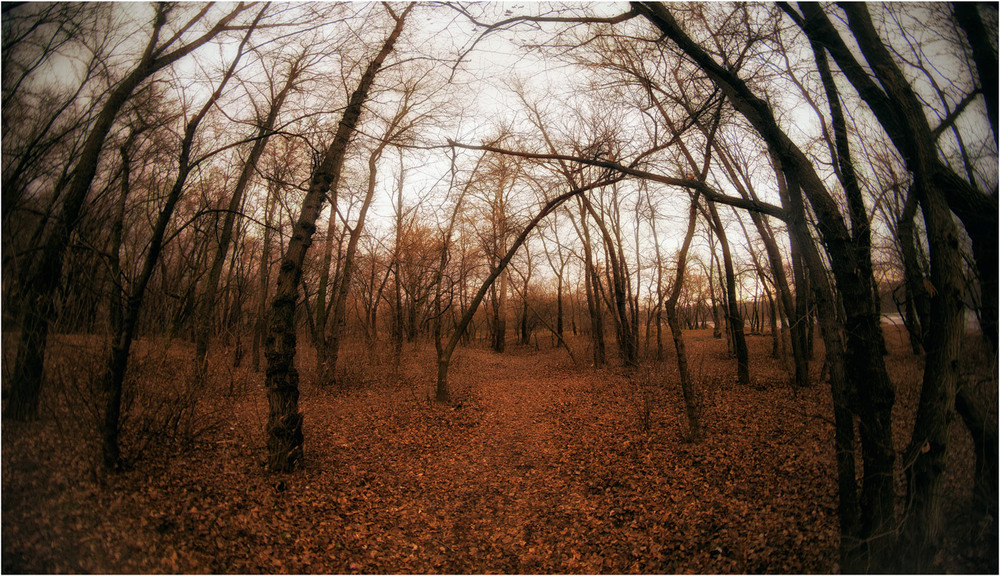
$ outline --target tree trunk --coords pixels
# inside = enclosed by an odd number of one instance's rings
[[[265,337],[268,324],[267,313],[268,292],[270,276],[271,254],[272,218],[277,198],[278,190],[276,185],[268,185],[267,194],[261,254],[259,265],[259,283],[258,292],[259,302],[252,348],[253,362],[253,368],[255,372],[260,371],[260,346]]]
[[[606,361],[603,324],[603,317],[600,305],[600,299],[597,292],[598,288],[595,284],[599,280],[594,269],[592,250],[586,211],[581,201],[579,205],[581,222],[580,227],[584,251],[585,287],[591,321],[591,334],[593,358],[595,367],[603,366]]]
[[[900,546],[906,553],[900,555],[903,568],[921,572],[932,569],[934,557],[940,549],[944,528],[944,508],[949,496],[945,488],[945,472],[948,454],[948,427],[958,385],[958,362],[964,330],[964,279],[959,237],[949,208],[942,194],[932,187],[926,189],[919,179],[916,184],[926,225],[931,258],[931,281],[935,288],[930,307],[930,327],[923,383],[911,440],[905,458],[908,484],[907,501],[909,505],[904,521]]]
[[[190,160],[191,150],[199,124],[221,96],[226,84],[234,74],[254,29],[264,14],[266,7],[259,13],[240,44],[236,56],[216,89],[196,115],[188,121],[182,142],[178,163],[178,173],[156,222],[143,266],[130,292],[121,322],[112,340],[110,354],[102,380],[106,401],[102,432],[102,452],[104,467],[110,470],[117,470],[121,463],[119,439],[122,395],[129,354],[138,323],[146,288],[158,262],[167,228],[193,166]]]
[[[255,141],[245,162],[230,199],[220,235],[219,247],[215,254],[209,274],[200,310],[196,332],[196,348],[195,361],[200,375],[205,376],[207,368],[206,360],[211,332],[211,321],[224,262],[227,256],[237,213],[243,201],[243,195],[257,169],[257,164],[265,148],[284,101],[300,72],[299,65],[301,59],[292,65],[284,86],[273,101],[266,117],[258,129]]]
[[[156,49],[160,32],[167,23],[167,7],[157,6],[151,36],[137,65],[111,92],[104,103],[82,148],[68,189],[63,199],[62,212],[44,244],[36,272],[26,288],[25,299],[27,303],[16,359],[10,394],[3,416],[19,420],[29,420],[37,417],[47,339],[54,308],[53,300],[61,278],[65,252],[96,173],[104,143],[118,113],[141,83],[156,72],[172,64],[215,37],[241,12],[250,6],[240,4],[200,37],[166,54]]]
[[[683,285],[687,254],[696,228],[698,199],[696,195],[692,200],[687,231],[678,258],[676,276],[669,296],[664,305],[668,322],[674,342],[681,385],[688,421],[688,441],[697,443],[701,438],[700,407],[689,372],[684,341],[677,315],[676,307]]]
[[[564,323],[563,300],[563,277],[560,270],[560,273],[557,277],[557,311],[556,332],[559,337],[564,336]]]
[[[632,322],[627,309],[628,301],[632,299],[628,291],[625,264],[618,249],[614,238],[601,218],[594,209],[588,199],[581,197],[584,205],[593,218],[602,235],[609,264],[608,268],[611,275],[610,282],[614,298],[614,317],[616,321],[616,335],[621,351],[622,359],[625,366],[632,367],[638,365],[637,343],[634,339],[634,331],[632,327]]]
[[[331,190],[335,190],[340,177],[350,139],[354,132],[373,83],[385,59],[391,52],[402,30],[405,18],[414,5],[408,5],[399,16],[393,15],[395,25],[376,56],[367,66],[345,109],[334,139],[325,152],[322,162],[314,172],[290,241],[279,270],[276,293],[271,306],[271,316],[265,352],[267,360],[266,385],[268,403],[267,440],[267,465],[270,470],[278,472],[291,471],[302,457],[302,416],[298,411],[298,389],[299,375],[294,363],[296,348],[295,312],[298,288],[302,274],[302,266],[327,194]]]
[[[924,331],[929,330],[930,312],[931,304],[924,285],[925,280],[917,256],[915,245],[914,220],[918,203],[916,195],[911,187],[907,194],[903,210],[897,225],[897,236],[903,263],[906,313],[903,318],[914,354],[922,354],[924,349]]]
[[[334,297],[334,301],[331,328],[323,351],[324,356],[321,362],[322,370],[319,374],[320,383],[335,382],[342,333],[346,323],[346,302],[350,289],[355,263],[355,256],[358,242],[364,229],[367,213],[373,199],[377,176],[377,163],[387,143],[389,134],[370,155],[368,161],[369,179],[365,197],[359,210],[358,220],[353,229],[350,230],[348,243],[342,266],[341,279]]]
[[[730,249],[725,232],[714,203],[709,201],[708,208],[722,250],[725,274],[728,309],[728,321],[733,339],[738,371],[738,381],[741,386],[749,386],[750,382],[748,352],[744,331],[744,322],[740,313],[737,295],[734,269]]]
[[[861,573],[871,569],[866,549],[857,484],[855,453],[856,449],[854,406],[857,394],[848,378],[845,347],[833,289],[825,272],[821,258],[812,241],[805,223],[805,214],[801,194],[797,188],[790,190],[781,171],[780,161],[773,159],[783,205],[790,207],[788,225],[791,244],[801,246],[799,267],[807,267],[816,280],[810,284],[817,306],[821,332],[824,342],[833,405],[838,492],[838,514],[840,521],[840,568],[843,573]]]
[[[586,191],[610,183],[605,180],[589,185],[573,189],[547,202],[535,217],[530,221],[516,238],[507,252],[481,286],[465,311],[448,342],[439,353],[438,362],[438,376],[436,390],[436,400],[440,402],[450,402],[450,391],[448,381],[448,373],[451,357],[458,342],[465,331],[490,287],[505,269],[514,255],[540,221],[566,201]],[[620,180],[622,176],[616,176],[616,180]]]

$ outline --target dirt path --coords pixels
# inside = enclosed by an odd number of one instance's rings
[[[682,402],[669,363],[625,377],[614,369],[574,368],[563,351],[515,347],[502,355],[474,348],[462,349],[451,374],[458,402],[444,406],[426,399],[434,376],[431,347],[409,349],[399,376],[386,363],[358,371],[364,383],[344,392],[303,385],[301,401],[306,442],[304,468],[289,475],[273,475],[263,469],[265,404],[259,375],[248,371],[236,381],[221,379],[210,394],[208,415],[222,419],[218,428],[170,459],[149,458],[123,474],[107,477],[94,473],[96,445],[91,434],[79,434],[83,411],[53,415],[31,425],[3,425],[3,572],[393,573],[641,573],[836,572],[837,531],[828,392],[819,387],[791,393],[784,372],[758,364],[753,371],[764,385],[754,389],[734,386],[735,370],[720,340],[691,338],[691,354],[702,386],[706,440],[698,445],[685,444]],[[181,353],[175,370],[167,365],[163,377],[174,379],[190,364]],[[765,358],[767,342],[760,340],[754,356]]]
[[[562,350],[515,349],[502,356],[483,350],[465,349],[452,374],[459,401],[454,407],[429,402],[424,395],[430,379],[428,352],[408,358],[401,383],[384,373],[362,387],[343,393],[304,385],[301,405],[305,418],[306,456],[304,469],[289,475],[273,475],[262,469],[264,398],[253,378],[235,387],[243,393],[236,400],[219,397],[223,425],[184,454],[164,461],[147,461],[116,477],[94,476],[89,444],[72,444],[87,435],[65,436],[66,423],[44,422],[33,428],[4,427],[4,571],[15,572],[459,573],[636,572],[831,571],[833,554],[832,500],[828,481],[816,482],[818,461],[792,482],[795,499],[774,493],[766,508],[744,496],[742,487],[787,485],[755,450],[761,470],[741,470],[719,454],[735,457],[764,444],[777,419],[755,429],[733,420],[733,434],[718,431],[710,442],[697,446],[683,445],[677,392],[659,382],[651,405],[653,426],[645,433],[635,426],[636,387],[612,371],[574,370]],[[765,399],[765,410],[787,411],[787,395],[780,391]],[[809,453],[801,446],[816,439],[803,435],[781,450],[786,454]],[[821,503],[819,509],[801,510],[801,500]],[[739,417],[761,421],[760,409]]]

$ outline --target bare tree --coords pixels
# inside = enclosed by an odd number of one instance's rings
[[[12,381],[11,397],[4,409],[4,416],[20,420],[31,419],[37,415],[45,353],[53,307],[53,296],[61,277],[65,250],[95,176],[105,140],[119,112],[138,86],[150,76],[181,59],[232,26],[231,22],[249,6],[241,3],[224,15],[201,36],[173,48],[185,33],[204,19],[211,8],[209,4],[181,26],[171,38],[161,43],[160,35],[167,23],[171,8],[165,4],[156,6],[150,37],[136,65],[116,86],[104,101],[77,159],[72,178],[64,195],[61,214],[45,241],[41,256],[27,288],[27,303]]]
[[[187,121],[179,155],[177,175],[157,219],[141,271],[132,286],[127,299],[121,322],[112,338],[111,351],[102,381],[107,404],[105,409],[102,430],[102,453],[104,466],[108,469],[117,469],[121,462],[119,439],[123,384],[129,356],[146,288],[155,269],[161,252],[166,231],[189,174],[206,156],[192,160],[191,155],[192,147],[199,125],[221,96],[226,85],[235,72],[251,34],[264,15],[266,6],[257,15],[241,42],[236,56],[226,71],[214,92],[194,116]]]
[[[414,7],[411,3],[399,14],[386,7],[395,24],[378,52],[367,66],[344,111],[336,133],[313,174],[290,241],[279,271],[275,296],[272,302],[270,323],[266,345],[267,371],[266,385],[269,409],[267,427],[267,440],[268,468],[274,471],[291,471],[302,456],[302,416],[298,411],[298,373],[293,363],[296,350],[295,315],[297,292],[302,273],[302,265],[327,193],[336,189],[350,140],[377,75],[387,57],[391,54],[403,28],[407,16]]]
[[[275,86],[271,86],[272,92],[270,105],[264,118],[257,118],[258,128],[251,147],[229,201],[223,220],[223,224],[219,237],[219,245],[212,262],[201,304],[196,331],[196,345],[195,362],[200,372],[204,373],[207,367],[206,360],[212,323],[213,312],[216,302],[218,287],[229,246],[232,242],[233,230],[245,193],[257,169],[258,162],[274,129],[279,114],[286,99],[295,86],[308,62],[310,54],[305,50],[289,62],[289,67],[284,83],[277,93],[273,93]]]
[[[664,307],[674,343],[676,354],[681,386],[688,420],[688,441],[696,442],[701,439],[700,404],[689,371],[684,341],[677,313],[677,303],[683,288],[687,256],[694,234],[696,225],[698,208],[698,197],[696,193],[692,198],[687,230],[681,247],[678,253],[675,277],[668,296],[664,303]]]

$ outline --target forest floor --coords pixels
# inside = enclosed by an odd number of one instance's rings
[[[474,347],[459,350],[451,374],[456,400],[448,406],[428,400],[434,375],[433,345],[407,343],[400,363],[389,362],[386,343],[370,352],[357,345],[346,354],[344,388],[313,385],[308,354],[301,358],[305,448],[304,467],[290,474],[269,474],[263,467],[266,408],[262,375],[217,354],[209,381],[194,383],[188,344],[145,342],[132,371],[125,447],[131,466],[112,476],[98,471],[93,386],[97,354],[87,337],[60,337],[50,361],[44,415],[32,424],[2,423],[2,572],[215,573],[825,573],[838,571],[836,503],[830,393],[823,384],[799,391],[788,386],[786,370],[769,356],[769,338],[750,337],[754,386],[740,387],[724,340],[713,339],[709,330],[687,333],[690,362],[702,396],[705,440],[694,445],[685,441],[686,424],[672,350],[664,361],[627,373],[618,367],[577,366],[543,336],[540,346],[512,346],[502,355]],[[996,526],[974,521],[970,513],[972,453],[969,435],[956,421],[948,487],[950,494],[948,542],[936,565],[943,572],[997,572]],[[892,337],[889,364],[898,388],[897,449],[904,449],[918,395],[921,364]],[[574,339],[577,361],[586,361],[585,339]],[[813,365],[818,382],[821,361]]]

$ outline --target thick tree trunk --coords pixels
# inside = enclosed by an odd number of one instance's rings
[[[44,244],[36,272],[29,283],[25,294],[26,310],[17,352],[10,394],[3,416],[19,420],[33,419],[37,416],[47,339],[54,308],[54,296],[62,276],[65,251],[96,173],[104,143],[118,113],[141,83],[156,72],[172,64],[213,38],[227,26],[230,21],[249,6],[238,5],[202,36],[162,56],[156,48],[160,32],[167,22],[167,7],[157,7],[151,36],[137,65],[112,91],[104,103],[82,148],[68,189],[63,198],[62,212]]]
[[[964,277],[958,232],[943,194],[932,188],[921,189],[922,181],[916,181],[926,225],[931,259],[931,281],[935,288],[930,307],[930,330],[927,337],[927,351],[923,383],[911,440],[906,455],[908,509],[905,515],[901,539],[901,566],[915,572],[932,571],[934,558],[940,548],[944,527],[944,508],[949,496],[945,489],[945,472],[948,454],[948,427],[958,385],[958,363],[964,331]]]
[[[864,476],[861,493],[861,531],[873,569],[884,569],[888,564],[894,526],[894,452],[891,433],[891,411],[895,396],[879,349],[880,331],[879,319],[873,315],[872,277],[859,277],[851,240],[838,208],[814,170],[810,161],[779,127],[768,104],[753,93],[743,80],[732,71],[723,67],[682,31],[664,5],[657,3],[638,3],[633,5],[666,36],[670,38],[712,78],[739,112],[750,122],[767,142],[782,171],[791,181],[787,188],[805,191],[819,219],[819,229],[833,268],[840,296],[848,303],[846,321],[848,382],[857,385],[864,464]]]
[[[141,82],[154,72],[154,48],[167,16],[166,11],[158,8],[152,33],[137,67],[117,85],[105,102],[81,150],[69,188],[64,196],[61,213],[44,244],[36,271],[25,285],[25,314],[17,351],[9,398],[6,404],[3,417],[18,420],[29,420],[37,417],[46,349],[51,319],[54,315],[54,295],[61,279],[65,251],[98,167],[99,158],[106,138],[118,113]]]
[[[980,191],[975,183],[964,180],[942,161],[937,151],[934,133],[930,128],[920,99],[879,36],[864,5],[846,3],[841,5],[848,18],[850,30],[876,78],[877,83],[858,62],[822,9],[815,5],[804,3],[800,5],[804,18],[796,17],[807,34],[831,53],[842,71],[877,118],[912,173],[924,179],[926,188],[936,188],[944,193],[950,208],[962,222],[971,240],[982,292],[981,325],[983,332],[996,348],[997,337],[998,283],[998,217],[997,196]]]
[[[789,217],[787,222],[790,243],[801,248],[798,252],[800,272],[804,275],[806,266],[816,279],[811,285],[818,312],[821,334],[824,341],[831,392],[833,402],[838,494],[838,514],[840,521],[840,568],[843,573],[859,573],[868,571],[870,567],[864,540],[857,481],[855,456],[856,448],[854,406],[857,394],[848,378],[846,367],[846,353],[841,324],[837,314],[837,303],[821,258],[810,236],[801,194],[794,180],[789,183],[782,171],[780,160],[771,155],[782,203],[788,209]]]
[[[974,499],[978,513],[982,516],[989,515],[997,519],[998,509],[998,428],[996,420],[990,417],[980,402],[966,384],[958,387],[955,404],[957,412],[962,418],[972,437],[975,448],[975,470]]]
[[[276,293],[271,307],[271,317],[266,346],[267,367],[265,384],[268,402],[268,417],[266,429],[267,465],[270,470],[278,472],[291,471],[302,457],[303,436],[302,429],[302,416],[298,411],[298,390],[299,374],[294,365],[296,344],[295,308],[305,255],[310,247],[316,223],[328,192],[337,188],[350,139],[353,134],[377,74],[387,56],[391,53],[402,30],[405,18],[414,5],[408,5],[398,17],[394,15],[395,25],[376,56],[367,66],[345,109],[334,139],[324,154],[323,160],[313,175],[290,241],[279,270]]]

